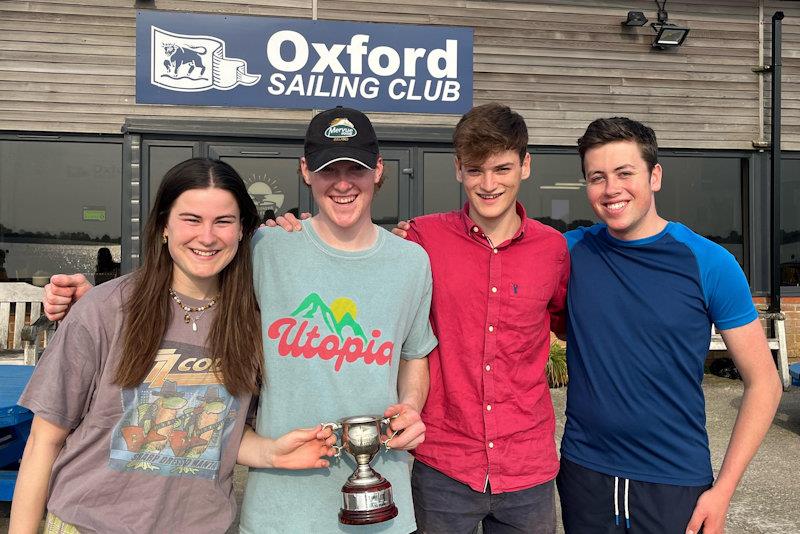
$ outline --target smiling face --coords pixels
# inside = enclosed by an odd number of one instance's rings
[[[358,163],[346,160],[334,162],[315,172],[310,172],[304,157],[301,161],[301,169],[305,183],[310,186],[315,203],[319,209],[317,218],[332,231],[353,231],[372,226],[371,215],[371,205],[375,190],[383,172],[383,163],[380,157],[374,169],[369,169]]]
[[[516,217],[516,202],[521,182],[530,176],[530,155],[526,153],[524,159],[520,160],[519,153],[513,149],[490,154],[483,162],[478,163],[456,160],[456,179],[463,184],[470,207],[470,215],[474,221],[483,227],[495,227],[506,219]]]
[[[655,164],[651,172],[643,158],[638,144],[633,141],[615,141],[592,148],[585,152],[583,163],[587,185],[587,196],[593,211],[608,227],[608,231],[613,237],[624,240],[635,240],[652,236],[663,230],[666,221],[657,215],[654,193],[660,190],[662,171],[660,164]]]
[[[208,298],[217,293],[219,274],[235,257],[242,234],[239,207],[233,195],[227,191],[213,187],[202,189],[190,189],[178,196],[171,208],[163,233],[167,238],[167,246],[173,262],[172,286],[175,291],[197,298]]]

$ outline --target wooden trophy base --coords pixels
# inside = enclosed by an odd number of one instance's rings
[[[342,488],[343,498],[343,506],[339,514],[340,523],[348,525],[364,525],[378,523],[394,518],[398,515],[398,510],[392,499],[391,484],[383,478],[378,484],[363,487],[346,485]]]

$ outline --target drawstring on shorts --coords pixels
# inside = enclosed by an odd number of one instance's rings
[[[631,523],[630,524],[629,502],[629,479],[624,479],[624,512],[626,527],[630,529]],[[620,525],[619,502],[619,477],[614,477],[614,503],[615,525]]]

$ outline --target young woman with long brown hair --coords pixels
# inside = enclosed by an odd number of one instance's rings
[[[11,533],[36,532],[47,503],[48,532],[225,532],[235,517],[232,478],[234,464],[295,469],[328,466],[323,456],[332,454],[329,428],[294,430],[275,440],[259,436],[245,423],[251,398],[258,393],[264,370],[258,310],[253,289],[250,241],[260,217],[239,175],[224,162],[198,158],[182,162],[166,173],[146,226],[143,266],[137,271],[94,288],[76,303],[47,349],[19,403],[36,413],[22,463],[12,506]]]

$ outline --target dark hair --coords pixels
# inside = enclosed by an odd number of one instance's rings
[[[243,236],[233,259],[219,274],[220,297],[217,304],[218,310],[206,343],[209,353],[220,360],[219,376],[230,393],[234,395],[247,391],[257,394],[263,375],[263,352],[260,321],[252,280],[251,236],[259,225],[259,215],[242,179],[231,166],[221,161],[204,158],[193,158],[178,164],[166,173],[158,191],[144,231],[143,264],[134,274],[126,306],[124,333],[123,354],[115,375],[115,382],[122,387],[137,387],[151,369],[175,307],[167,291],[172,283],[173,261],[162,237],[173,204],[180,195],[189,190],[215,188],[230,192],[238,204]]]
[[[638,144],[643,159],[647,164],[650,172],[657,163],[658,147],[655,132],[649,127],[637,121],[624,117],[614,117],[597,119],[590,123],[582,137],[578,138],[578,148],[584,173],[583,165],[586,151],[612,142],[623,141],[632,141]]]
[[[456,156],[460,162],[480,163],[493,154],[508,150],[512,150],[518,153],[521,161],[526,157],[528,141],[528,131],[523,117],[506,106],[498,103],[490,103],[475,107],[462,116],[455,128],[453,136],[453,142]]]

